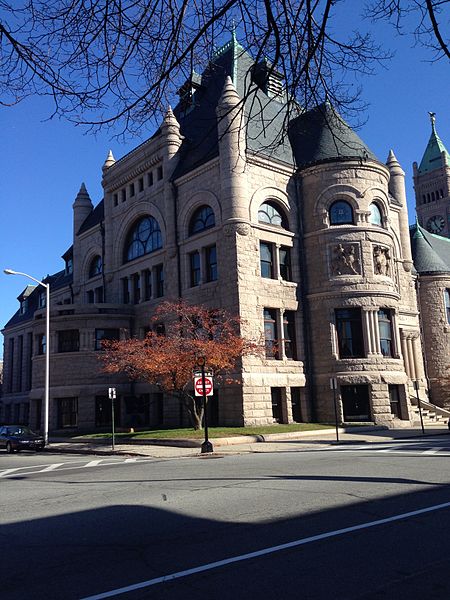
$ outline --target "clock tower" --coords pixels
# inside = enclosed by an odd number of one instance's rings
[[[431,233],[436,234],[450,238],[450,155],[436,131],[436,118],[435,113],[429,112],[432,132],[425,151],[419,166],[415,161],[413,165],[417,217],[420,225]]]

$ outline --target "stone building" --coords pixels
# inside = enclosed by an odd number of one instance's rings
[[[44,355],[47,342],[51,347],[50,429],[108,427],[111,414],[106,392],[111,384],[117,388],[118,421],[123,426],[175,426],[189,423],[181,406],[145,384],[100,373],[98,357],[102,339],[146,335],[151,313],[161,300],[183,298],[192,303],[222,307],[244,318],[243,335],[263,333],[267,355],[242,359],[239,384],[218,389],[210,404],[211,421],[223,425],[250,425],[311,420],[334,421],[334,393],[340,422],[366,421],[393,426],[409,425],[413,417],[410,399],[416,382],[422,399],[428,392],[416,290],[420,271],[413,268],[403,172],[392,150],[384,165],[327,103],[289,120],[288,137],[281,136],[286,114],[281,76],[264,61],[256,65],[234,38],[217,52],[203,75],[194,74],[180,89],[180,101],[173,111],[169,108],[160,127],[151,138],[117,161],[110,152],[102,169],[104,197],[95,208],[83,184],[73,204],[73,244],[64,254],[65,269],[47,279],[51,289],[51,335],[45,340],[45,295],[42,287],[27,286],[19,298],[20,309],[5,326],[4,391],[0,420],[41,426],[44,387]]]

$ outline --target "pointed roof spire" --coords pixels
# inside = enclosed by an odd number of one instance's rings
[[[116,160],[113,155],[112,150],[110,149],[107,157],[104,163],[102,168],[103,172],[104,172],[114,164],[115,164]]]
[[[84,182],[81,183],[80,189],[76,197],[74,202],[74,206],[81,206],[79,205],[90,206],[92,209],[92,203]]]
[[[221,107],[230,107],[235,106],[240,102],[240,98],[230,76],[228,75],[225,80],[225,82],[220,99],[219,103]]]
[[[174,126],[178,128],[178,130],[180,126],[174,114],[171,106],[169,105],[164,117],[163,121],[163,125],[172,127]]]
[[[442,153],[444,153],[444,164],[450,167],[450,156],[444,144],[437,133],[435,124],[436,120],[436,114],[433,112],[429,112],[432,130],[426,149],[419,166],[418,171],[419,174],[423,174],[439,168],[442,166]]]

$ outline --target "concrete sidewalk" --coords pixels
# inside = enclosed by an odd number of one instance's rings
[[[52,438],[45,452],[106,455],[145,456],[159,458],[172,458],[194,456],[199,456],[201,449],[202,440],[183,439],[171,440],[130,440],[126,442],[120,441],[114,445],[116,451],[112,452],[111,441],[98,440],[83,441],[70,439]],[[314,431],[271,434],[260,436],[240,436],[212,439],[215,455],[232,453],[236,454],[254,452],[284,452],[335,445],[337,445],[335,429],[324,429]],[[449,435],[448,427],[437,425],[427,425],[424,436],[420,428],[394,429],[388,429],[376,427],[363,427],[341,428],[339,432],[339,445],[360,444],[373,444],[412,439],[438,435]]]

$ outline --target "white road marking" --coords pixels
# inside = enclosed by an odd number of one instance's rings
[[[437,453],[442,450],[446,450],[446,448],[438,447],[437,448],[429,449],[423,452],[422,454],[427,455],[432,455]]]
[[[20,467],[18,468],[13,468],[7,469],[4,471],[0,472],[0,477],[4,477],[13,472],[19,471]]]
[[[164,583],[231,564],[251,559],[281,551],[297,547],[310,543],[369,528],[410,518],[416,516],[448,508],[450,508],[450,502],[448,502],[428,507],[361,524],[316,535],[256,551],[232,557],[159,577],[84,598],[80,600],[102,600],[141,589],[150,587],[160,583]]]
[[[56,464],[52,464],[42,469],[40,472],[48,472],[58,468],[59,467],[65,465],[65,463],[54,463]]]
[[[99,459],[101,460],[95,460],[91,461],[83,466],[85,468],[90,467],[94,467],[101,463],[103,459]]]

